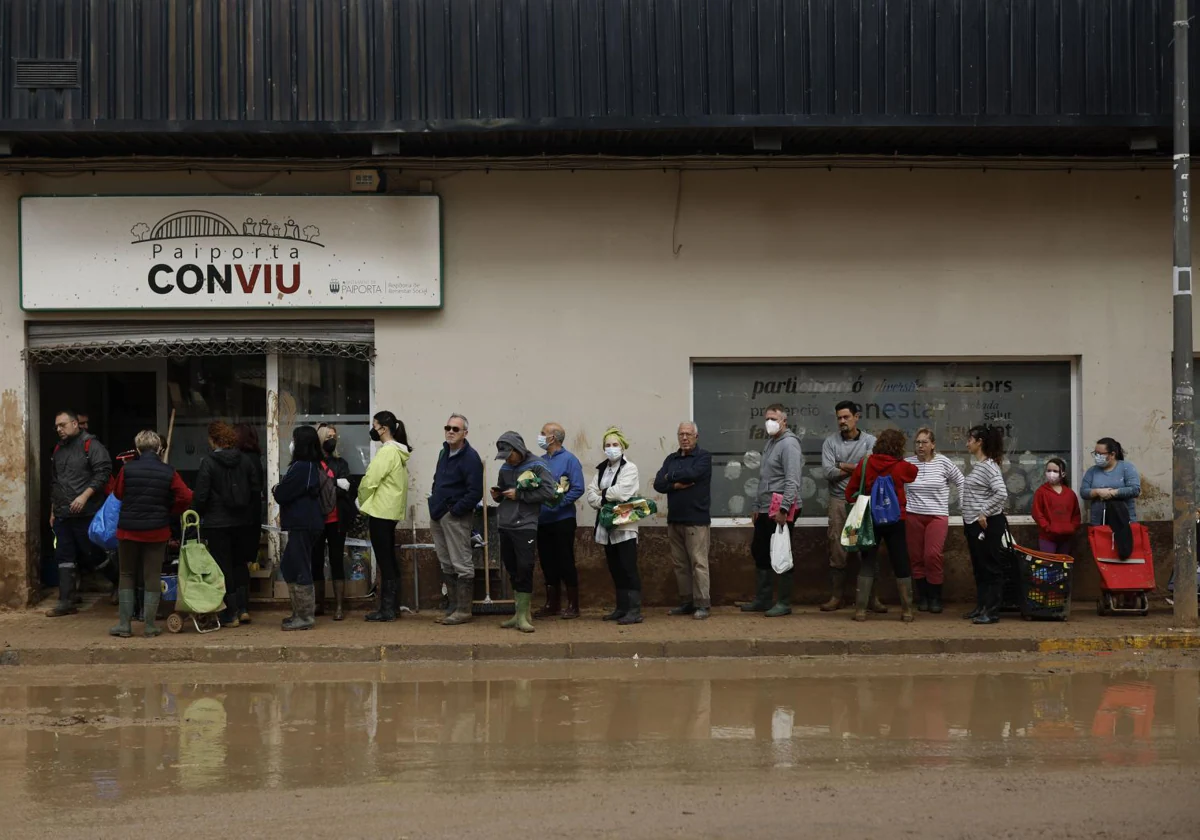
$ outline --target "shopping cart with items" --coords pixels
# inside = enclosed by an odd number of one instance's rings
[[[1069,620],[1071,604],[1071,586],[1074,560],[1071,556],[1041,552],[1015,544],[1011,548],[1018,574],[1020,590],[1019,606],[1022,617],[1027,620]]]
[[[1097,604],[1098,615],[1135,614],[1144,616],[1149,614],[1148,594],[1155,589],[1154,570],[1148,531],[1140,522],[1129,522],[1134,549],[1128,558],[1120,559],[1112,528],[1106,525],[1090,526],[1088,530],[1089,543],[1101,577],[1101,596]]]

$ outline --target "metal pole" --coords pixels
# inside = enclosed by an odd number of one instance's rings
[[[1197,590],[1195,542],[1196,524],[1193,358],[1192,289],[1189,190],[1190,165],[1188,57],[1189,35],[1188,0],[1175,0],[1174,30],[1174,139],[1173,160],[1175,208],[1174,221],[1173,316],[1174,320],[1173,377],[1173,504],[1175,587],[1174,619],[1179,627],[1197,627]]]

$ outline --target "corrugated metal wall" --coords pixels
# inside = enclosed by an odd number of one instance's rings
[[[449,121],[504,121],[506,127],[554,128],[599,119],[603,126],[779,124],[783,125],[1136,123],[1162,121],[1170,111],[1171,0],[0,0],[0,123],[22,120],[139,121],[142,131],[167,121],[263,121],[419,125]],[[12,85],[15,59],[80,58],[82,87],[62,92],[21,90]]]

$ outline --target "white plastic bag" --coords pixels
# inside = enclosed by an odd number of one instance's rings
[[[864,519],[868,514],[870,499],[869,494],[862,494],[856,499],[851,509],[847,514],[846,521],[840,536],[840,544],[844,547],[854,550],[859,549],[859,538]]]
[[[790,535],[785,525],[778,524],[775,533],[771,536],[770,549],[771,564],[774,571],[778,574],[782,574],[792,569],[793,565],[792,551]]]

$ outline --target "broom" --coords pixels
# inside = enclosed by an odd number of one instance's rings
[[[489,515],[490,507],[485,496],[483,503],[483,544],[485,592],[483,601],[476,600],[472,601],[472,615],[508,615],[515,614],[515,600],[493,600],[491,596]],[[488,486],[486,461],[484,467],[484,485]]]

